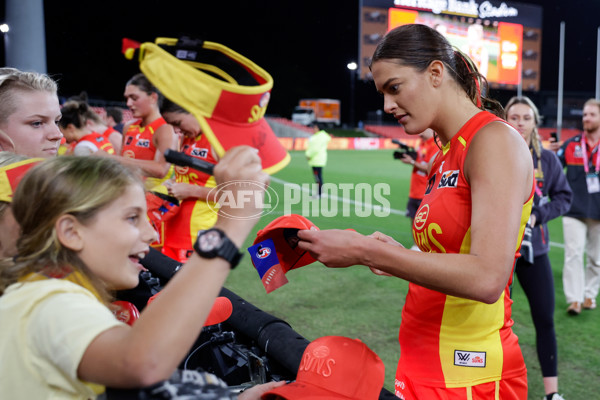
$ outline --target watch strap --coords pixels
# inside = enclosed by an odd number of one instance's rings
[[[219,257],[224,259],[230,263],[230,268],[233,269],[237,266],[243,255],[236,246],[221,229],[215,228],[211,228],[209,229],[200,231],[196,240],[193,246],[195,252],[201,257],[210,259]],[[200,247],[200,237],[211,231],[216,231],[220,235],[222,242],[220,247],[207,251],[203,251]]]

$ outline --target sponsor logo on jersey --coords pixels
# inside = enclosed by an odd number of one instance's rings
[[[193,148],[190,154],[195,157],[200,158],[206,158],[208,154],[208,149],[204,148]]]
[[[150,139],[138,139],[137,143],[136,144],[137,147],[148,148],[150,148]]]
[[[425,195],[427,195],[430,193],[434,186],[436,180],[437,174],[434,174],[428,181],[427,186],[425,191]]]
[[[439,189],[444,188],[456,188],[459,174],[460,170],[449,170],[451,171],[446,171],[442,173],[440,180],[440,181],[437,188]]]
[[[454,350],[454,365],[459,366],[471,367],[475,367],[482,368],[486,366],[486,352],[464,351],[458,350]]]

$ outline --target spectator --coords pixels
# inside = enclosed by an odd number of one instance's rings
[[[327,161],[327,146],[332,137],[324,130],[316,123],[313,126],[313,135],[309,138],[307,147],[305,154],[309,165],[312,169],[314,178],[318,188],[318,190],[314,197],[320,197],[322,193],[323,179],[323,169],[326,165]]]
[[[33,72],[25,72],[12,68],[0,68],[0,150],[10,151],[31,157],[40,157],[45,158],[57,156],[62,134],[57,126],[57,122],[61,117],[61,113],[57,93],[57,83],[46,75]]]
[[[439,32],[425,25],[407,24],[391,30],[376,47],[370,66],[377,91],[383,95],[384,110],[396,118],[408,134],[416,135],[428,128],[435,130],[443,148],[432,162],[428,186],[413,225],[413,234],[422,252],[409,251],[392,238],[377,232],[369,236],[347,230],[300,230],[298,246],[332,269],[365,264],[377,275],[394,276],[409,281],[409,289],[403,309],[399,336],[401,355],[396,373],[395,395],[406,400],[462,398],[517,400],[527,399],[527,372],[517,337],[512,330],[510,289],[514,265],[533,202],[534,176],[530,153],[519,133],[498,117],[503,111],[501,104],[481,94],[487,93],[486,81],[468,57],[454,48]]]
[[[144,186],[134,173],[111,159],[96,157],[57,157],[34,166],[18,185],[13,202],[14,215],[22,230],[14,265],[0,269],[0,352],[7,361],[0,364],[0,398],[79,398],[94,399],[108,386],[115,388],[147,387],[170,377],[195,341],[224,281],[241,256],[239,249],[259,218],[260,204],[237,208],[222,207],[234,218],[220,218],[214,229],[200,233],[195,249],[196,253],[165,287],[160,296],[144,309],[136,323],[130,326],[118,321],[107,306],[111,290],[135,287],[141,267],[139,260],[147,253],[155,235],[145,216]],[[247,147],[238,147],[230,150],[215,168],[214,174],[218,182],[245,179],[268,183],[268,176],[262,172],[261,162],[255,151]],[[268,383],[240,395],[239,399],[258,399],[260,394],[278,384]],[[45,207],[31,207],[32,197]],[[231,187],[235,197],[237,188]]]
[[[542,147],[537,128],[540,122],[539,112],[534,103],[527,97],[512,97],[505,107],[506,120],[516,128],[528,144],[532,155],[536,182],[534,201],[530,218],[526,230],[529,241],[524,240],[520,250],[521,256],[517,261],[515,268],[516,274],[529,302],[530,309],[536,332],[536,347],[543,377],[546,400],[565,400],[558,393],[557,367],[558,363],[556,337],[554,325],[554,315],[555,303],[553,274],[548,253],[550,249],[550,239],[547,222],[565,213],[570,207],[572,195],[560,162],[553,152]]]
[[[123,113],[121,108],[115,107],[106,107],[106,125],[113,128],[117,131],[122,134],[123,132]]]
[[[591,310],[596,308],[596,299],[600,286],[600,184],[598,176],[600,169],[600,153],[599,149],[600,129],[600,101],[591,98],[584,104],[583,113],[583,133],[575,136],[566,141],[556,153],[566,169],[566,178],[573,192],[573,201],[569,210],[563,217],[563,230],[565,247],[564,254],[563,287],[568,305],[567,312],[572,315],[578,315],[582,309]],[[584,252],[587,256],[584,269]]]

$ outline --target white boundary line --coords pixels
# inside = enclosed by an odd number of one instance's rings
[[[343,197],[335,196],[330,196],[326,194],[323,194],[322,197],[327,198],[343,203],[355,205],[359,205],[363,209],[373,209],[377,208],[378,211],[383,212],[388,212],[391,214],[402,215],[406,215],[406,210],[399,210],[391,208],[385,208],[380,205],[374,205],[361,202],[357,202],[353,200]],[[300,184],[285,181],[272,176],[270,178],[272,182],[278,183],[284,185],[289,185],[302,191],[306,193],[310,194],[310,190],[308,190]]]
[[[323,197],[331,198],[332,200],[336,200],[339,202],[356,205],[358,205],[364,208],[368,208],[373,209],[374,207],[373,205],[355,201],[343,197],[333,196],[329,196],[325,194]],[[288,182],[284,180],[271,176],[271,181],[282,185],[290,185],[310,194],[310,191],[301,185],[296,183]],[[382,211],[388,211],[392,214],[401,215],[406,215],[406,210],[401,210],[390,208],[381,208]],[[550,246],[564,249],[564,245],[565,244],[551,241]],[[377,207],[382,207],[378,205]]]

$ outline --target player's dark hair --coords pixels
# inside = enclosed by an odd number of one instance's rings
[[[143,73],[138,73],[131,78],[127,81],[126,86],[132,85],[138,87],[142,91],[149,95],[155,93],[158,95],[158,99],[157,103],[160,109],[164,97],[161,93],[149,80]]]
[[[434,29],[422,24],[406,24],[398,27],[387,33],[377,47],[372,57],[370,67],[375,62],[381,60],[395,60],[398,64],[411,67],[422,73],[432,62],[437,60],[443,62],[448,68],[450,75],[467,94],[474,104],[499,116],[503,117],[503,109],[501,104],[496,100],[486,97],[488,86],[487,80],[479,72],[470,58],[452,46],[444,36]]]

